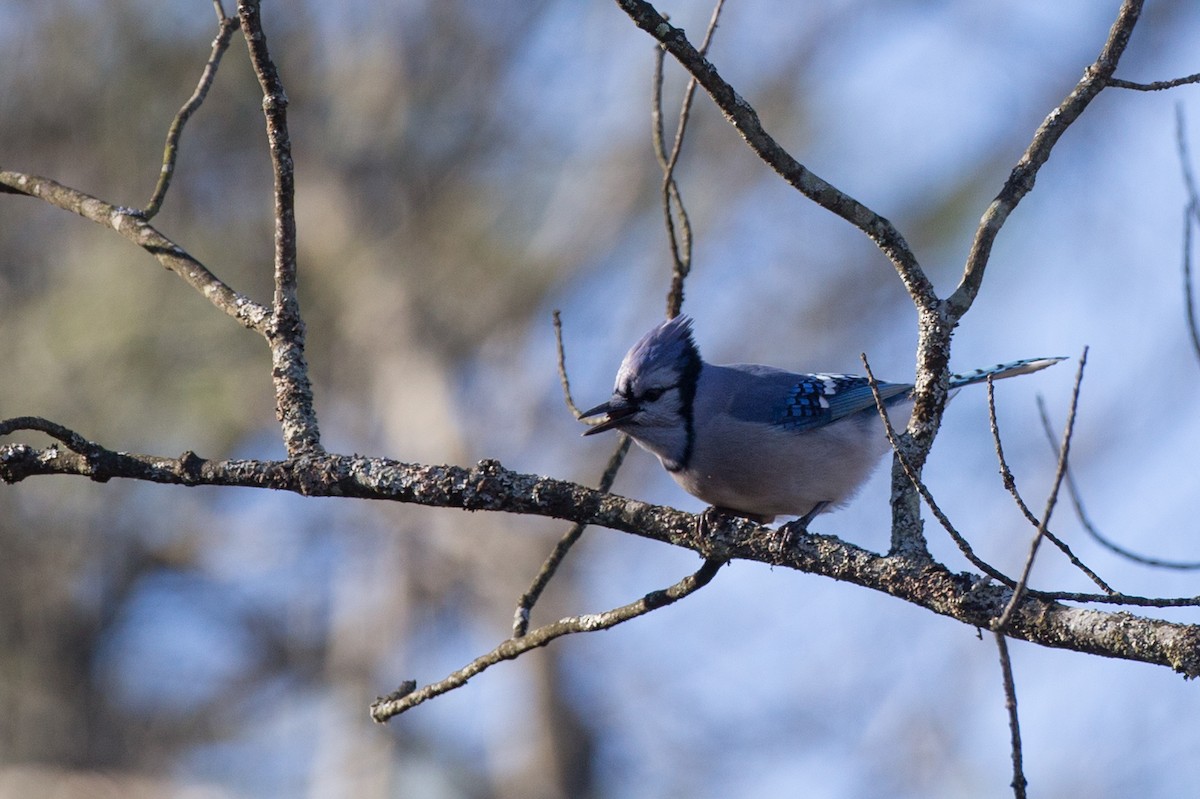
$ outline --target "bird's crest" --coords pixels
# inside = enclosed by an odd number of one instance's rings
[[[617,391],[627,390],[634,376],[647,376],[657,371],[665,369],[680,371],[699,363],[700,357],[692,336],[692,320],[689,316],[681,315],[662,323],[647,333],[629,350],[624,359],[618,376]]]

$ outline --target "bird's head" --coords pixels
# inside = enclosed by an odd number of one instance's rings
[[[702,362],[691,332],[691,318],[681,315],[660,324],[643,336],[626,354],[618,371],[613,394],[609,400],[585,412],[584,418],[604,415],[582,435],[590,435],[613,429],[625,432],[656,453],[678,460],[683,452],[667,452],[682,446],[690,435],[692,404]]]

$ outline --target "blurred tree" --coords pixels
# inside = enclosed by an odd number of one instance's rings
[[[764,613],[825,601],[845,615],[789,638],[780,629],[756,639],[739,612],[714,608],[709,598],[618,637],[539,651],[382,729],[362,709],[403,675],[442,676],[491,646],[560,529],[548,520],[292,497],[250,490],[36,479],[0,491],[0,795],[154,795],[189,787],[219,795],[547,797],[776,794],[802,777],[817,796],[1001,795],[1006,741],[1002,720],[962,721],[958,708],[998,705],[998,680],[927,679],[935,668],[916,653],[893,668],[866,647],[922,640],[871,602],[814,590],[773,603],[762,570],[745,579]],[[593,480],[557,394],[547,308],[566,307],[568,350],[578,394],[603,392],[621,348],[659,311],[668,276],[658,200],[661,175],[647,141],[652,50],[626,17],[605,4],[352,1],[268,8],[267,35],[287,88],[296,171],[301,303],[325,447],[439,464],[495,457],[522,470]],[[893,218],[938,285],[954,282],[976,220],[1041,119],[1094,57],[1114,13],[1085,2],[1001,10],[868,1],[817,8],[748,7],[727,15],[713,47],[722,72],[806,165]],[[222,318],[187,285],[106,229],[7,194],[0,201],[0,418],[37,412],[118,450],[280,458],[269,357],[252,333]],[[707,100],[698,100],[678,174],[698,240],[688,307],[704,309],[714,357],[804,365],[853,371],[859,350],[906,368],[914,343],[911,304],[873,245],[766,172]],[[151,196],[167,126],[199,76],[215,27],[209,3],[45,0],[0,8],[0,162],[135,209]],[[154,224],[236,289],[267,305],[271,295],[271,173],[255,73],[238,35],[183,137],[174,181]],[[1050,230],[1086,226],[1093,236],[1054,257],[1038,222],[1013,237],[1047,266],[991,275],[977,310],[982,336],[965,329],[956,344],[969,353],[1003,336],[981,359],[1077,344],[1082,334],[1045,272],[1105,249],[1105,220],[1056,216],[1032,194],[1027,204]],[[623,602],[694,568],[694,555],[604,538],[565,565],[536,612],[549,618]],[[1074,126],[1076,151],[1056,155],[1042,177],[1069,190],[1044,201],[1067,208],[1090,193],[1081,176],[1113,170],[1136,149],[1104,150],[1132,98]],[[1178,74],[1198,12],[1189,3],[1159,2],[1148,8],[1127,60],[1131,74]],[[1088,795],[1171,795],[1192,766],[1071,774],[1039,733],[1041,785],[1093,786]],[[1015,525],[963,488],[959,510],[981,518],[971,541],[1008,572],[1021,566],[1027,543],[1012,544]],[[620,492],[679,501],[636,459]],[[1012,461],[1047,483],[1054,464],[1016,441]],[[697,42],[709,11],[680,4],[671,17]],[[860,621],[863,639],[824,655],[808,643],[848,636]],[[885,517],[847,517],[847,530],[882,530]],[[876,669],[846,689],[824,687],[859,672],[852,660]],[[677,70],[667,69],[668,108],[683,86]],[[727,706],[730,681],[760,681]],[[949,706],[907,687],[954,691]],[[1113,740],[1140,741],[1137,723],[1124,725]]]

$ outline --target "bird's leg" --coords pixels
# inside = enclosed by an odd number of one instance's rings
[[[794,523],[806,530],[808,526],[816,516],[823,512],[831,503],[827,501],[822,501],[815,504],[810,511]]]
[[[780,551],[785,551],[791,548],[794,543],[797,533],[808,533],[808,524],[831,504],[827,501],[822,501],[815,504],[810,511],[798,519],[780,526],[778,530]]]

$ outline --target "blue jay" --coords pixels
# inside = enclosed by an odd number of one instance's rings
[[[584,436],[617,428],[655,455],[682,488],[720,510],[767,524],[777,516],[799,516],[804,527],[818,514],[836,509],[851,499],[889,448],[867,377],[839,374],[800,374],[758,364],[715,365],[703,361],[692,337],[690,318],[680,315],[651,329],[628,351],[618,371],[611,399],[583,413],[583,418],[604,415]],[[1063,358],[1042,358],[1017,361],[950,377],[950,388],[1028,373],[1048,367]],[[913,403],[910,384],[876,382],[894,427],[905,426]]]

